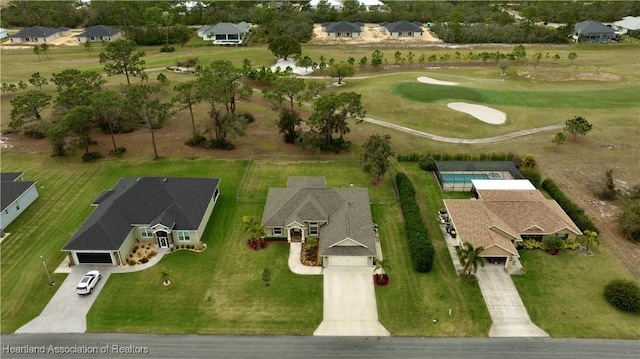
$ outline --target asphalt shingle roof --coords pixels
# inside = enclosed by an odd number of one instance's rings
[[[92,36],[97,37],[112,36],[120,32],[122,30],[115,28],[111,28],[107,26],[101,25],[95,25],[97,26],[92,26],[85,29],[86,30],[79,35],[79,37],[90,37]]]
[[[423,32],[422,24],[413,22],[403,21],[398,21],[400,22],[384,23],[379,24],[386,27],[389,32],[405,32],[409,31],[416,32]]]
[[[355,23],[342,21],[340,22],[331,22],[322,24],[323,27],[325,27],[327,33],[342,32],[360,33],[363,25],[362,23]]]
[[[145,177],[141,178],[121,178],[110,191],[103,191],[93,203],[99,205],[65,245],[62,250],[118,250],[132,229],[132,225],[152,225],[160,223],[174,229],[185,230],[195,230],[199,227],[209,203],[219,183],[219,179],[205,178],[179,178]]]
[[[30,27],[24,28],[17,33],[11,36],[13,38],[37,37],[47,37],[53,34],[60,32],[61,30],[54,28],[45,27],[39,26]]]
[[[242,22],[236,24],[227,22],[223,22],[215,25],[203,31],[203,34],[236,34],[247,33],[250,27],[250,23]]]
[[[598,22],[592,21],[582,21],[584,22],[577,23],[574,28],[574,32],[586,35],[593,34],[613,34],[616,32],[611,28]]]
[[[2,181],[0,184],[0,205],[2,212],[6,209],[17,199],[25,192],[37,182],[33,181],[20,181],[16,182],[10,181]]]

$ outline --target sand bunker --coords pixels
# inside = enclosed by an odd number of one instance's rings
[[[457,85],[460,83],[445,81],[438,80],[428,77],[426,77],[422,76],[424,77],[419,77],[417,80],[420,82],[425,83],[439,85],[446,85],[450,86]]]
[[[447,104],[448,107],[454,110],[462,112],[470,115],[484,122],[491,124],[503,124],[506,120],[506,114],[503,112],[486,106],[466,103],[462,102],[452,102]]]
[[[295,61],[291,59],[283,60],[285,59],[278,59],[276,65],[271,66],[271,70],[275,71],[278,67],[279,67],[281,71],[282,71],[286,70],[287,66],[291,68],[293,73],[299,75],[305,75],[309,74],[313,72],[313,70],[311,67],[307,68],[300,67],[296,66]]]

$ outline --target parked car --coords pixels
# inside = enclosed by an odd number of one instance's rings
[[[81,295],[88,294],[92,293],[94,288],[98,282],[101,278],[100,272],[96,270],[88,272],[83,276],[76,289],[76,292]]]

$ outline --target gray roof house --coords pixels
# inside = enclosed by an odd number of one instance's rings
[[[577,23],[574,27],[574,33],[573,38],[577,41],[581,42],[596,43],[608,42],[617,40],[618,36],[613,29],[607,26],[597,22],[593,21],[582,21],[584,22]]]
[[[0,205],[1,209],[0,216],[0,231],[4,231],[10,223],[11,223],[28,207],[39,197],[37,190],[35,181],[24,181],[22,177],[24,173],[16,172],[0,173]]]
[[[249,33],[251,25],[252,24],[244,22],[236,23],[222,22],[204,29],[200,28],[198,31],[198,35],[202,34],[203,41],[213,41],[213,44],[242,44],[242,43]]]
[[[334,39],[339,38],[355,38],[360,37],[364,27],[363,23],[355,22],[357,23],[342,21],[340,22],[333,22],[323,23],[322,26],[323,30],[327,33],[328,38]]]
[[[289,177],[286,188],[269,188],[261,223],[265,228],[268,236],[285,238],[289,241],[305,241],[310,235],[319,239],[319,253],[323,259],[323,266],[372,266],[377,253],[375,243],[375,236],[367,188],[326,188],[324,177]]]
[[[10,36],[11,43],[25,43],[34,44],[47,43],[52,41],[62,36],[67,32],[70,31],[68,28],[53,28],[38,26],[24,28],[14,35]]]
[[[78,41],[82,43],[87,42],[99,42],[104,41],[109,42],[114,41],[120,38],[124,35],[123,30],[115,28],[111,28],[107,26],[101,25],[97,25],[86,28],[85,31],[78,35]]]
[[[219,195],[219,179],[212,178],[144,177],[140,178],[121,178],[112,189],[103,191],[92,203],[96,208],[61,250],[68,253],[70,261],[75,264],[99,264],[122,265],[126,263],[127,257],[133,246],[139,242],[155,243],[159,248],[171,248],[177,245],[194,245],[200,243],[205,229]]]
[[[378,24],[385,28],[387,35],[391,38],[409,38],[413,37],[418,38],[422,37],[424,31],[421,23],[404,21],[402,21],[389,23],[385,22]]]

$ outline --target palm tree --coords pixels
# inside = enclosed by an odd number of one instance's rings
[[[599,239],[597,238],[598,234],[596,231],[585,230],[584,233],[586,237],[586,249],[588,253],[590,248],[590,247],[595,244],[599,244]]]
[[[381,273],[375,275],[376,282],[381,285],[386,285],[384,284],[388,283],[389,277],[388,279],[387,271],[391,268],[389,264],[389,259],[375,259],[375,270],[379,269]]]
[[[242,221],[245,226],[244,231],[250,233],[251,237],[251,243],[257,247],[258,242],[266,235],[266,231],[264,226],[259,222],[252,217],[247,216],[243,216]]]
[[[463,266],[463,273],[465,273],[465,282],[470,277],[471,273],[476,273],[479,265],[482,267],[484,267],[486,260],[482,257],[480,257],[481,252],[484,251],[484,247],[480,246],[475,249],[472,244],[468,242],[465,242],[462,247],[457,247],[456,250],[457,253],[462,266]]]

